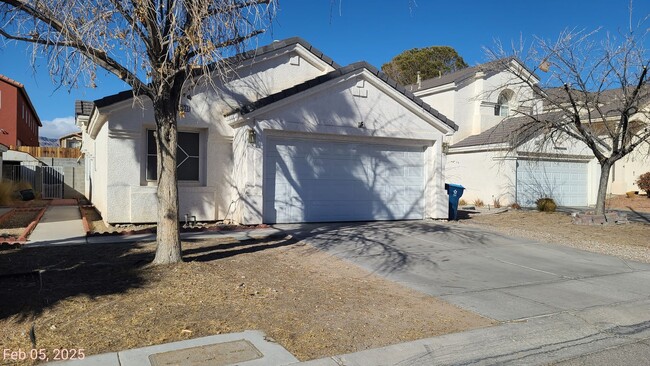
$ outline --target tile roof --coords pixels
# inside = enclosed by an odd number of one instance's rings
[[[280,49],[298,44],[326,63],[334,68],[340,68],[340,65],[338,64],[332,59],[300,37],[292,37],[279,41],[275,41],[268,45],[257,48],[256,49],[241,53],[221,61],[222,63],[234,65],[245,61]],[[133,90],[127,90],[98,99],[93,102],[99,108],[111,105],[129,99],[133,97]]]
[[[261,108],[324,83],[337,78],[354,72],[358,70],[365,69],[376,76],[415,103],[429,113],[453,129],[458,131],[458,126],[452,121],[432,107],[425,103],[419,98],[395,81],[390,78],[373,66],[365,62],[357,62],[335,70],[327,74],[319,76],[315,78],[294,86],[293,87],[260,99],[257,101],[246,105],[228,114],[233,114],[238,112],[244,115]]]
[[[518,116],[516,117],[508,117],[495,126],[479,134],[470,136],[452,145],[451,148],[456,148],[508,143],[512,147],[517,146],[527,141],[536,136],[541,132],[543,125],[539,123],[530,123],[534,120],[527,116]],[[536,119],[543,120],[556,120],[565,115],[561,112],[551,112],[535,116]]]
[[[525,64],[515,57],[510,57],[496,60],[470,67],[465,68],[457,71],[434,78],[432,78],[421,81],[420,86],[417,84],[408,85],[407,89],[414,92],[425,90],[452,83],[458,83],[471,77],[472,77],[479,72],[497,72],[503,70],[506,64],[507,64],[514,60],[525,67],[527,71],[534,75],[532,71],[525,66]]]
[[[94,106],[94,103],[91,101],[76,100],[75,103],[75,118],[79,115],[90,116]]]

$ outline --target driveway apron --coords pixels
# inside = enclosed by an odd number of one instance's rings
[[[316,247],[353,262],[373,272],[425,293],[442,298],[452,303],[495,320],[510,321],[570,311],[583,310],[596,306],[604,306],[650,299],[650,265],[626,261],[622,259],[561,246],[508,237],[455,223],[437,223],[429,221],[402,221],[393,222],[281,225],[277,227],[286,230]]]

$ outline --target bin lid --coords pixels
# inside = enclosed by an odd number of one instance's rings
[[[466,188],[459,184],[447,183],[446,183],[445,185],[451,188],[459,188],[464,189]]]

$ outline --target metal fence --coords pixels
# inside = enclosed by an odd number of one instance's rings
[[[43,166],[41,168],[42,186],[42,198],[64,198],[64,174],[63,167],[53,166],[55,167]]]
[[[12,166],[6,166],[4,172],[4,178],[11,180],[15,182],[23,181],[27,182],[35,189],[37,188],[37,184],[38,180],[37,178],[39,165],[38,163],[18,165]]]

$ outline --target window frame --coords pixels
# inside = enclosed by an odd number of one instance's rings
[[[494,115],[500,117],[506,117],[510,116],[510,105],[512,98],[512,92],[508,89],[507,89],[500,92],[497,98],[497,101],[495,105],[494,111]]]
[[[197,159],[197,179],[182,179],[179,175],[176,182],[180,185],[185,185],[194,186],[203,184],[204,176],[205,153],[204,132],[200,130],[179,130],[178,132],[179,136],[176,141],[180,143],[180,138],[181,134],[191,134],[196,135],[196,141],[198,144],[198,155],[189,155],[181,145],[176,148],[184,151],[187,156],[183,160],[179,159],[179,151],[177,150],[177,168],[189,159]],[[157,151],[154,147],[155,154],[149,151],[149,141],[150,133],[154,134],[154,144],[155,146],[155,129],[148,127],[145,129],[144,146],[144,152],[145,160],[143,168],[143,174],[146,185],[157,185]],[[155,179],[151,179],[148,174],[149,170],[149,157],[153,158],[156,164],[155,173]]]

